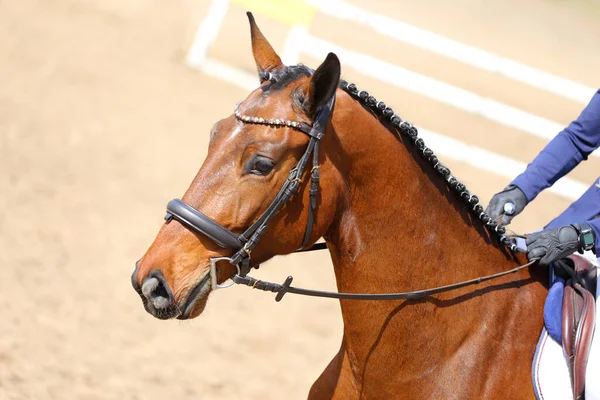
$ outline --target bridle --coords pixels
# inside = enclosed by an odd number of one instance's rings
[[[354,300],[412,300],[480,283],[518,272],[534,264],[538,260],[534,260],[510,270],[454,284],[429,289],[398,293],[385,293],[379,294],[330,292],[306,289],[290,286],[293,279],[290,275],[283,284],[279,284],[255,279],[247,275],[252,267],[250,263],[252,251],[257,245],[267,229],[269,223],[277,213],[298,191],[308,162],[312,154],[312,168],[310,172],[309,203],[309,213],[303,241],[297,252],[327,249],[326,243],[317,243],[310,248],[304,249],[311,237],[317,205],[317,196],[319,188],[319,145],[332,114],[335,103],[335,93],[326,104],[318,109],[312,126],[299,121],[243,115],[239,110],[240,102],[235,107],[235,117],[243,123],[268,125],[274,127],[289,127],[308,135],[310,139],[306,149],[299,161],[290,171],[288,177],[271,203],[259,218],[241,234],[237,235],[190,205],[179,199],[172,200],[167,204],[166,224],[176,219],[191,231],[205,236],[222,248],[235,250],[231,257],[218,257],[210,259],[210,271],[212,290],[230,287],[234,283],[248,286],[252,288],[277,293],[275,300],[280,301],[286,293],[291,293],[310,296]],[[391,109],[382,102],[378,102],[366,92],[357,90],[355,85],[342,82],[343,89],[355,98],[364,100],[375,111],[380,110],[382,115],[390,119],[392,123],[405,131],[422,152],[433,164],[437,172],[444,176],[451,187],[459,192],[461,198],[467,202],[486,226],[498,234],[501,242],[505,244],[514,252],[520,251],[504,233],[504,228],[493,222],[483,211],[476,196],[470,195],[466,188],[451,175],[449,169],[441,165],[431,150],[425,147],[422,139],[418,138],[414,127],[396,116]],[[237,271],[228,284],[219,284],[217,280],[217,263],[221,261],[226,261],[235,266]]]
[[[213,289],[228,287],[232,284],[219,285],[217,281],[217,261],[228,261],[237,268],[237,276],[246,276],[251,268],[250,260],[252,251],[256,246],[267,229],[269,223],[277,213],[297,192],[301,184],[305,169],[312,154],[312,168],[310,172],[310,177],[308,218],[303,241],[298,250],[303,251],[319,250],[326,248],[325,244],[319,243],[308,249],[304,249],[311,237],[317,205],[317,196],[319,188],[319,145],[331,116],[335,102],[335,94],[327,103],[316,111],[314,122],[312,126],[300,121],[267,118],[243,115],[239,110],[241,103],[236,104],[235,115],[238,120],[244,123],[261,124],[276,127],[289,127],[300,131],[310,137],[306,150],[296,165],[290,170],[288,177],[271,203],[259,218],[241,234],[237,235],[180,199],[171,200],[168,204],[165,219],[168,223],[174,219],[178,221],[191,230],[207,237],[222,248],[232,249],[236,252],[230,257],[211,258],[211,281]]]

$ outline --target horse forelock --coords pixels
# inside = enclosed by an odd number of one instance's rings
[[[302,64],[297,64],[299,65],[287,66],[282,69],[276,70],[269,72],[262,72],[260,77],[261,81],[267,81],[269,82],[261,87],[264,92],[273,91],[285,88],[291,83],[294,82],[303,77],[309,77],[313,74],[314,70]]]

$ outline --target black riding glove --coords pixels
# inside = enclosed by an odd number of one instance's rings
[[[506,188],[501,192],[494,195],[490,201],[485,211],[486,214],[491,217],[493,221],[497,221],[498,217],[503,216],[499,222],[502,225],[508,225],[515,216],[522,212],[527,204],[527,199],[524,193],[517,186],[511,185]],[[505,205],[511,202],[514,206],[514,212],[510,215],[505,212]]]
[[[526,240],[527,248],[527,256],[529,260],[538,259],[541,265],[548,265],[552,262],[563,258],[576,252],[580,248],[579,235],[573,226],[568,225],[558,228],[545,230],[528,235]]]

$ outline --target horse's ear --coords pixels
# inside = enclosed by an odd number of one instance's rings
[[[252,48],[253,54],[259,75],[260,76],[267,72],[284,66],[280,58],[276,53],[270,44],[259,29],[251,12],[247,12],[250,25]]]
[[[313,115],[323,105],[329,101],[334,94],[338,86],[339,82],[341,69],[338,57],[333,53],[329,53],[323,63],[317,69],[312,76],[305,92],[305,97],[303,106],[308,115]]]

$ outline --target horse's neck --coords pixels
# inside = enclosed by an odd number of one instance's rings
[[[341,95],[332,120],[343,152],[349,159],[344,178],[348,186],[340,217],[328,236],[339,291],[377,293],[396,292],[430,288],[462,281],[512,268],[518,262],[510,252],[494,243],[480,222],[470,215],[466,207],[435,173],[430,165],[421,161],[413,152],[411,144],[401,142],[364,109],[347,96]],[[461,342],[486,319],[498,319],[512,307],[510,293],[495,293],[487,298],[496,303],[493,310],[486,310],[486,316],[477,315],[482,303],[466,301],[458,306],[446,307],[435,302],[467,296],[478,289],[470,288],[415,302],[377,302],[341,301],[345,328],[345,343],[350,359],[354,359],[353,369],[367,368],[367,362],[375,350],[382,350],[381,357],[401,357],[396,362],[411,360],[421,363],[415,374],[422,374],[444,352],[458,352]],[[443,335],[450,337],[444,347],[430,335],[440,336],[439,327],[444,327]],[[421,357],[428,352],[427,360],[415,360],[415,352]],[[391,348],[385,345],[386,336],[391,340]],[[404,377],[408,381],[414,377],[409,374]],[[433,329],[431,323],[440,324]]]
[[[346,279],[345,271],[350,269],[369,282],[389,291],[391,282],[394,289],[418,288],[430,284],[450,283],[454,279],[460,279],[498,271],[514,262],[508,250],[496,244],[481,222],[472,215],[454,192],[450,191],[441,177],[436,174],[431,165],[415,153],[409,140],[401,138],[402,142],[357,103],[346,96],[340,96],[339,112],[334,115],[333,123],[339,138],[343,153],[350,159],[344,178],[348,186],[344,209],[329,238],[337,250],[334,254],[340,285],[357,285],[356,279]]]

